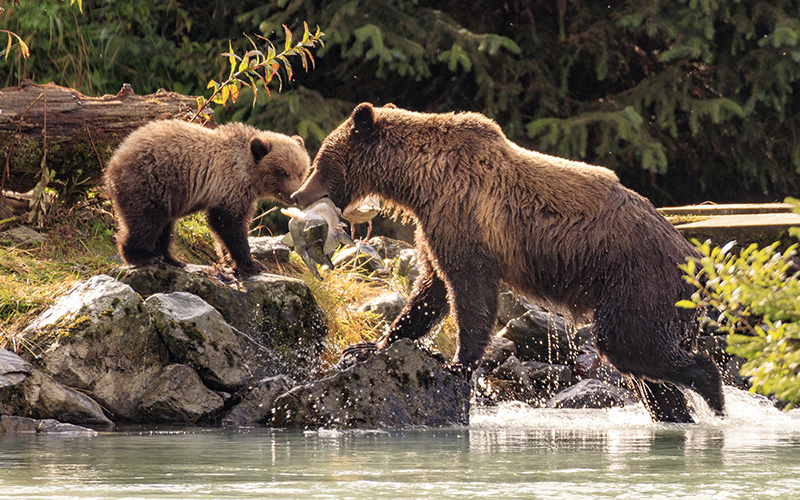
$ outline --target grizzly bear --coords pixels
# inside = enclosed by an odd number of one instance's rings
[[[243,276],[256,274],[266,268],[252,258],[248,241],[249,225],[258,199],[268,198],[287,203],[292,192],[299,188],[307,175],[310,159],[302,138],[257,129],[240,123],[231,123],[212,129],[178,120],[153,121],[136,130],[121,143],[109,163],[104,174],[105,188],[113,203],[118,222],[117,246],[124,261],[137,267],[162,261],[180,267],[185,266],[170,251],[175,220],[204,209],[220,257],[224,260],[232,260],[235,273]]]
[[[724,414],[720,371],[708,356],[694,352],[698,333],[697,312],[674,305],[693,292],[677,266],[697,252],[646,199],[622,186],[611,170],[525,150],[508,140],[495,122],[477,113],[428,114],[361,103],[349,118],[326,137],[313,163],[310,176],[292,198],[301,208],[326,195],[341,209],[370,194],[377,194],[414,219],[421,271],[405,308],[376,346],[380,350],[399,338],[421,338],[450,311],[458,326],[458,348],[453,361],[454,368],[468,373],[479,364],[495,320],[500,279],[524,294],[576,318],[591,318],[599,352],[636,383],[644,404],[656,421],[692,422],[681,386],[698,391],[718,415]]]

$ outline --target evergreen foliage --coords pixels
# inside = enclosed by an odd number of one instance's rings
[[[114,93],[127,81],[139,95],[162,87],[183,93],[208,96],[207,81],[224,79],[225,63],[218,57],[230,47],[239,54],[250,48],[242,33],[258,33],[280,44],[284,24],[298,36],[304,21],[325,31],[325,47],[315,51],[316,71],[299,74],[280,94],[259,92],[254,110],[244,88],[242,102],[219,111],[218,119],[238,119],[286,133],[302,133],[312,149],[359,102],[387,103],[422,111],[475,110],[496,119],[513,141],[550,153],[614,168],[624,183],[660,205],[705,201],[772,201],[797,193],[800,183],[800,107],[798,93],[800,74],[800,0],[657,0],[592,2],[585,0],[558,0],[553,2],[385,0],[279,0],[275,2],[210,0],[114,2],[87,0],[79,7],[59,0],[22,0],[2,14],[3,27],[21,36],[32,50],[27,61],[14,51],[2,65],[2,85],[16,85],[25,77],[40,83],[52,80],[90,94]]]

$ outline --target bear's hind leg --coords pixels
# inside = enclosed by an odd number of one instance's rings
[[[688,410],[685,397],[680,388],[673,384],[669,383],[654,382],[635,378],[634,380],[639,394],[643,403],[654,421],[662,422],[685,423],[693,423],[694,421]]]
[[[680,383],[698,392],[706,401],[715,414],[720,417],[724,416],[724,397],[722,389],[721,375],[718,368],[712,359],[708,355],[702,354],[690,354],[692,364],[677,371],[670,379],[678,383]]]
[[[161,261],[163,257],[158,249],[158,240],[162,229],[159,225],[144,223],[138,221],[133,226],[126,223],[120,223],[120,230],[117,235],[117,247],[123,259],[126,263],[137,267],[141,267],[153,264]]]
[[[170,246],[173,238],[174,226],[174,221],[170,221],[164,228],[159,236],[156,246],[156,253],[162,255],[163,262],[178,267],[183,268],[186,264],[175,257],[170,250]]]

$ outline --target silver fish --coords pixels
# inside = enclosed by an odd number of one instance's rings
[[[343,231],[344,223],[340,220],[341,212],[328,198],[324,198],[301,210],[293,206],[280,211],[291,218],[289,225],[289,232],[282,241],[287,245],[293,247],[312,273],[317,279],[322,280],[316,265],[328,265],[331,269],[333,266],[330,257],[340,244],[349,245],[354,245],[353,240]]]

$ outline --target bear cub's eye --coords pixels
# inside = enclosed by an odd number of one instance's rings
[[[289,173],[284,169],[279,169],[277,172],[278,176],[284,178],[289,177]]]

